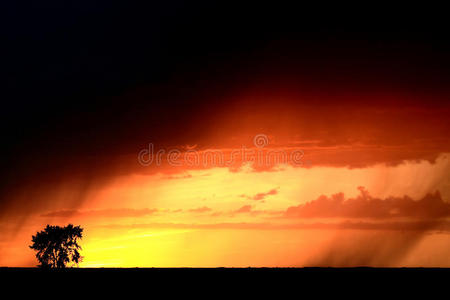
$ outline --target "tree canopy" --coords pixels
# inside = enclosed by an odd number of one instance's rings
[[[70,224],[64,227],[47,225],[44,230],[36,233],[36,235],[32,236],[32,244],[30,248],[36,251],[36,257],[40,264],[40,267],[49,268],[64,268],[77,265],[82,261],[82,257],[80,254],[81,246],[77,243],[82,237],[83,228]]]

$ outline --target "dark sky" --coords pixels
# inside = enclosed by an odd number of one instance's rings
[[[302,5],[295,6],[279,3],[271,5],[209,1],[192,3],[180,1],[148,1],[144,4],[92,1],[55,1],[3,4],[1,21],[2,49],[1,131],[2,135],[2,198],[6,198],[9,190],[38,178],[58,176],[79,165],[92,165],[93,161],[104,167],[102,161],[110,155],[135,153],[150,140],[160,144],[201,143],[205,128],[212,128],[218,111],[229,105],[235,92],[249,88],[274,91],[301,87],[311,93],[326,90],[328,94],[377,92],[384,91],[433,96],[407,103],[433,107],[448,107],[448,91],[450,76],[450,47],[445,9],[380,6]],[[341,105],[345,107],[372,105],[380,106],[391,105],[390,101],[371,98],[341,98],[340,103],[333,102],[335,98],[325,97],[309,105],[316,107],[327,105]]]

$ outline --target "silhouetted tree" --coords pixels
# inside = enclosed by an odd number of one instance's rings
[[[40,263],[40,267],[49,268],[65,268],[71,265],[77,265],[82,259],[79,252],[81,246],[77,243],[82,237],[83,228],[70,224],[64,227],[47,225],[47,227],[42,231],[36,233],[36,235],[32,236],[32,245],[29,247],[37,252],[36,257]]]

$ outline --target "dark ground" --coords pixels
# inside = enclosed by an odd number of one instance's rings
[[[217,299],[312,299],[420,299],[438,299],[447,298],[450,269],[410,268],[391,269],[387,268],[210,268],[206,269],[182,268],[134,268],[112,269],[108,268],[88,269],[74,269],[46,271],[35,268],[0,268],[0,285],[4,293],[9,292],[22,298],[56,299],[106,299],[111,298],[134,299],[196,299],[200,298]]]
[[[117,287],[131,281],[133,285],[143,286],[180,288],[185,287],[203,289],[218,287],[223,288],[247,288],[254,287],[270,289],[278,285],[285,286],[288,290],[295,287],[312,288],[318,291],[328,292],[327,288],[349,289],[365,287],[369,288],[375,292],[387,288],[403,289],[428,288],[429,283],[433,287],[429,292],[435,292],[437,287],[447,287],[450,280],[450,269],[446,268],[375,268],[362,267],[358,268],[78,268],[59,270],[44,270],[36,268],[0,268],[0,276],[8,280],[19,281],[24,279],[31,282],[56,283],[76,282],[82,285],[90,285],[102,282],[107,282],[107,287]]]
[[[240,274],[244,275],[263,274],[265,275],[280,274],[294,275],[299,274],[328,274],[332,275],[343,274],[398,274],[407,275],[412,274],[416,275],[437,273],[442,274],[450,274],[450,268],[378,268],[366,267],[344,268],[322,267],[288,268],[225,268],[221,267],[215,268],[77,268],[55,269],[25,268],[17,267],[0,267],[0,273],[5,274],[16,274],[20,275],[31,274],[86,274],[90,273],[101,274],[111,273],[124,274],[157,274],[161,275],[188,274],[231,274],[236,275]]]

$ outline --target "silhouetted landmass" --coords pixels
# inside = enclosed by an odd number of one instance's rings
[[[187,297],[187,295],[204,296],[212,299],[221,298],[244,298],[244,294],[255,299],[259,295],[275,299],[285,299],[289,296],[295,296],[301,299],[309,299],[308,295],[323,296],[327,295],[331,298],[356,296],[360,299],[364,299],[368,296],[374,297],[395,296],[404,296],[410,293],[415,295],[419,290],[430,296],[434,293],[439,293],[439,287],[446,288],[450,275],[450,268],[368,268],[361,268],[72,268],[60,269],[18,268],[0,268],[0,275],[7,280],[2,282],[6,286],[9,280],[13,285],[18,282],[31,291],[48,287],[50,282],[53,295],[55,288],[65,293],[68,282],[75,283],[81,288],[89,290],[89,295],[99,295],[103,298],[107,295],[116,296],[122,292],[128,299],[145,294],[149,299],[157,295]]]
[[[233,276],[234,278],[241,277],[264,276],[268,278],[275,276],[284,276],[288,277],[305,276],[318,277],[325,276],[344,276],[344,277],[381,275],[384,276],[415,276],[418,278],[430,275],[437,275],[450,276],[450,268],[378,268],[364,267],[346,268],[316,267],[294,268],[224,268],[220,267],[216,268],[76,268],[54,269],[26,268],[18,268],[0,267],[0,274],[13,276],[20,275],[31,275],[58,276],[73,275],[77,276],[94,275],[104,276],[105,275],[129,276],[130,275],[156,277],[162,278],[166,276],[173,277],[181,276],[185,278],[189,275],[195,275],[199,278],[211,276]]]

